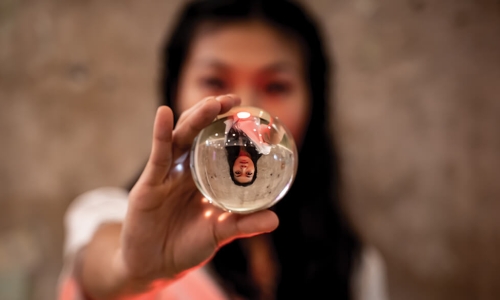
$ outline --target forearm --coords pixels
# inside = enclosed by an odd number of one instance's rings
[[[119,299],[123,296],[146,292],[151,285],[151,282],[143,282],[133,281],[127,278],[125,269],[123,265],[119,260],[119,256],[118,252],[120,247],[121,224],[117,223],[110,223],[101,225],[87,246],[81,251],[76,267],[76,277],[83,291],[87,297],[93,300],[110,299]]]

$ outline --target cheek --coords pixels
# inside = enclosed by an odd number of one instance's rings
[[[176,104],[177,109],[176,113],[180,114],[196,104],[203,99],[209,96],[213,96],[214,95],[207,94],[200,88],[191,74],[186,74],[185,76],[181,76],[179,83],[179,87],[177,95]]]
[[[309,121],[311,108],[310,103],[307,97],[300,96],[293,100],[291,99],[282,103],[272,104],[265,104],[262,108],[278,118],[281,122],[290,132],[299,148],[306,132]]]
[[[184,83],[179,86],[179,89],[177,97],[177,113],[180,114],[188,109],[194,105],[201,99],[200,96],[201,93],[195,88],[190,86],[188,83]]]
[[[298,109],[292,110],[288,110],[286,114],[283,115],[280,119],[284,126],[286,126],[291,133],[299,148],[302,143],[302,141],[306,132],[309,121],[309,117],[310,113],[308,108],[304,107],[305,108],[300,110]]]

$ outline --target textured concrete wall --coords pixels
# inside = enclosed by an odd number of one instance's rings
[[[124,185],[134,176],[146,159],[149,150],[152,124],[157,101],[156,84],[159,46],[180,1],[28,1],[0,0],[0,7],[0,214],[0,280],[0,299],[13,299],[16,294],[23,299],[54,299],[54,289],[61,263],[62,215],[69,202],[78,194],[101,185]]]
[[[495,218],[500,208],[500,132],[500,9],[498,1],[479,0],[441,1],[397,0],[306,1],[323,22],[331,51],[336,57],[338,69],[334,127],[339,137],[345,183],[345,208],[361,238],[379,248],[387,263],[391,296],[395,299],[494,299],[500,295],[500,259],[495,250],[500,246],[500,222]],[[57,1],[53,0],[31,1],[0,0],[0,299],[54,299],[54,289],[61,261],[62,214],[69,203],[77,194],[102,185],[124,185],[143,163],[150,146],[150,134],[157,98],[158,48],[180,1]]]
[[[332,48],[337,55],[339,71],[335,126],[340,138],[345,186],[344,204],[358,231],[364,239],[380,249],[388,265],[389,289],[392,299],[498,299],[500,295],[500,223],[498,219],[500,206],[500,1],[442,1],[358,0],[354,1],[321,1],[314,5],[323,18],[332,37]]]

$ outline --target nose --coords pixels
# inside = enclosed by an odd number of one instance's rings
[[[235,88],[234,94],[235,94],[241,98],[241,105],[244,106],[258,106],[258,96],[256,90],[249,86],[244,86],[236,89]]]

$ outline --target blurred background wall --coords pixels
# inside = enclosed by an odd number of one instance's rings
[[[500,211],[500,4],[497,0],[329,0],[304,1],[323,24],[331,54],[335,56],[337,71],[333,127],[337,134],[344,178],[344,208],[362,239],[379,249],[386,263],[390,297],[394,299],[499,299],[500,293],[500,221],[497,217]],[[56,282],[61,263],[63,213],[73,198],[84,191],[104,185],[125,185],[141,167],[149,151],[153,116],[158,102],[157,83],[159,48],[182,0],[111,1],[0,0],[0,299],[54,299]]]

